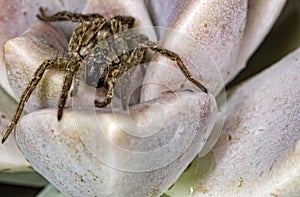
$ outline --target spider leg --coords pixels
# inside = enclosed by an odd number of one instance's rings
[[[82,72],[83,74],[84,70],[82,66],[81,66],[78,71],[78,72],[75,73],[74,78],[73,88],[71,92],[71,97],[73,97],[77,95],[79,89],[80,81],[80,76]]]
[[[88,23],[80,23],[76,29],[74,31],[70,39],[68,50],[69,56],[78,57],[78,56],[83,57],[85,57],[88,53],[90,49],[94,47],[97,42],[92,41],[92,39],[97,39],[95,38],[97,35],[98,31],[102,28],[105,23],[105,20],[100,19],[96,19]]]
[[[125,64],[122,65],[123,69],[124,69],[122,78],[121,87],[121,98],[122,106],[124,110],[127,109],[128,93],[129,86],[130,82],[130,77],[131,77],[133,70],[132,71],[132,72],[128,72],[131,68],[135,68],[136,67],[141,63],[145,53],[146,49],[142,48],[135,48],[130,54]]]
[[[97,36],[98,30],[100,30],[103,26],[105,24],[105,20],[102,20],[102,18],[97,18],[92,21],[88,23],[80,23],[74,31],[70,39],[69,45],[68,48],[68,54],[69,56],[79,58],[79,62],[81,62],[89,52],[95,45],[97,43],[96,41],[92,41],[93,38]],[[80,83],[80,76],[83,71],[84,73],[84,70],[82,66],[81,67],[78,72],[76,71],[74,75],[74,84],[73,89],[71,93],[71,96],[75,96],[77,94],[79,85]],[[58,117],[60,119],[62,115],[61,112],[57,113],[60,114]]]
[[[71,37],[70,40],[68,48],[68,55],[74,57],[79,57],[83,58],[89,53],[90,49],[94,47],[97,42],[95,42],[91,41],[97,33],[97,29],[101,29],[105,23],[106,22],[101,20],[95,19],[95,20],[90,23],[91,24],[82,23],[78,25]],[[82,66],[79,71],[78,73],[77,71],[74,77],[74,84],[73,89],[71,93],[71,96],[75,96],[77,94],[79,85],[80,83],[80,76],[83,71],[84,73],[84,70]]]
[[[111,29],[113,34],[117,34],[118,33],[123,31],[123,27],[121,21],[114,19],[113,19],[110,21],[111,25]],[[118,35],[114,35],[116,36]]]
[[[75,63],[79,61],[75,59],[71,59],[73,60],[69,61],[67,65],[65,78],[63,84],[62,92],[59,100],[57,116],[59,122],[61,119],[63,114],[63,110],[68,96],[68,93],[71,87],[74,76],[78,70],[81,64]]]
[[[191,74],[187,68],[184,64],[179,56],[175,53],[167,49],[163,48],[159,46],[155,43],[151,41],[147,40],[140,44],[144,47],[147,48],[159,53],[164,56],[176,62],[179,67],[188,80],[190,81],[204,92],[207,93],[208,93],[208,91],[206,87],[195,79]]]
[[[30,96],[37,86],[43,75],[47,69],[63,69],[67,62],[67,58],[57,58],[55,59],[47,60],[43,62],[39,68],[35,71],[33,79],[31,81],[23,93],[21,97],[15,114],[11,122],[2,139],[2,143],[4,143],[16,125],[20,118],[26,102],[27,102]]]
[[[112,18],[111,21],[116,20],[121,22],[123,24],[121,25],[125,25],[129,26],[126,28],[130,29],[133,28],[134,22],[135,22],[135,18],[130,16],[116,16]]]
[[[36,16],[42,21],[48,22],[63,21],[82,22],[87,22],[96,19],[100,19],[104,21],[105,21],[104,17],[102,15],[96,14],[80,14],[72,12],[65,11],[57,12],[57,13],[50,16],[47,16],[45,13],[45,9],[43,9],[42,7],[38,10],[40,10],[40,14]]]
[[[95,107],[100,108],[102,108],[106,106],[111,103],[111,102],[113,95],[114,87],[115,83],[112,81],[108,81],[107,83],[108,89],[107,93],[106,98],[104,101],[100,102],[97,100],[93,101],[95,102]]]
[[[117,16],[113,17],[110,21],[111,27],[113,34],[119,33],[123,31],[125,30],[123,29],[130,29],[133,28],[134,23],[135,19],[133,17],[129,16]],[[126,25],[128,26],[125,28],[124,27]]]
[[[98,14],[81,14],[65,11],[58,12],[54,15],[48,16],[45,14],[45,10],[42,8],[40,8],[40,15],[36,16],[42,21],[46,22],[65,21],[80,22],[80,23],[73,33],[71,37],[70,42],[68,49],[69,52],[77,52],[79,53],[80,48],[81,48],[89,43],[92,38],[93,38],[102,27],[106,22],[106,21],[103,16],[102,16]]]
[[[179,56],[175,53],[167,49],[161,47],[156,44],[156,43],[149,40],[148,37],[142,34],[132,34],[125,37],[125,38],[129,40],[132,39],[136,40],[141,48],[149,49],[159,53],[164,56],[176,62],[179,67],[188,80],[190,81],[204,92],[207,93],[208,93],[208,89],[202,84],[195,79],[191,74],[184,64]]]

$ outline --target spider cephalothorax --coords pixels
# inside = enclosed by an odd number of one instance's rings
[[[80,73],[85,70],[86,83],[97,88],[105,86],[107,89],[107,95],[105,100],[101,102],[95,100],[95,106],[100,108],[104,107],[110,103],[113,96],[114,85],[120,78],[132,68],[140,64],[145,55],[147,49],[157,52],[176,62],[183,73],[188,79],[203,91],[207,93],[207,90],[201,83],[194,79],[177,54],[171,51],[158,46],[155,42],[150,41],[147,36],[137,33],[130,32],[124,33],[120,33],[126,30],[131,29],[134,24],[134,18],[129,16],[117,16],[108,21],[98,14],[82,14],[63,11],[50,16],[45,15],[44,9],[40,9],[40,15],[36,15],[39,19],[46,22],[65,21],[77,22],[78,24],[71,37],[69,43],[67,57],[59,57],[44,61],[36,71],[33,78],[21,96],[18,107],[9,127],[3,137],[2,143],[5,141],[19,120],[25,104],[36,87],[46,70],[53,69],[63,70],[65,74],[61,95],[59,100],[57,117],[59,121],[62,117],[63,111],[70,88],[73,82],[72,95],[76,95],[78,89]],[[135,46],[129,46],[129,43],[135,43]]]

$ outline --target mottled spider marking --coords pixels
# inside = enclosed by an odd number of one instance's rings
[[[65,74],[62,90],[59,101],[57,114],[58,122],[62,117],[64,108],[69,91],[74,80],[74,86],[71,96],[75,96],[78,90],[80,73],[86,71],[86,83],[97,88],[104,86],[108,89],[105,101],[100,102],[95,99],[95,107],[105,107],[110,103],[113,96],[114,87],[117,81],[132,68],[140,64],[145,54],[148,49],[159,53],[176,62],[183,73],[188,79],[204,92],[209,92],[206,88],[192,76],[178,55],[170,50],[162,48],[155,43],[149,40],[147,36],[140,34],[132,33],[118,34],[121,32],[133,28],[134,24],[134,18],[129,16],[115,16],[109,21],[105,20],[104,17],[98,14],[84,14],[74,13],[66,11],[62,11],[50,16],[46,15],[44,9],[40,8],[40,15],[36,16],[42,21],[46,22],[67,21],[77,22],[78,24],[71,37],[69,43],[67,57],[58,57],[53,59],[45,60],[36,71],[32,79],[23,93],[21,97],[15,114],[11,122],[2,139],[3,144],[10,134],[19,120],[25,104],[43,76],[46,70],[53,69],[63,70]],[[137,43],[134,47],[129,49],[128,43]]]

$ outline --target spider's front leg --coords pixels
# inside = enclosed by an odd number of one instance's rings
[[[82,14],[66,11],[57,12],[57,13],[50,16],[48,16],[45,14],[45,10],[44,8],[40,8],[40,14],[36,16],[42,21],[48,22],[63,21],[82,22],[87,22],[91,21],[95,19],[99,19],[103,21],[105,21],[104,17],[102,15],[98,14]]]
[[[47,60],[43,62],[39,68],[35,71],[33,79],[31,81],[23,93],[21,97],[15,114],[11,122],[2,139],[2,143],[4,143],[13,130],[20,118],[26,102],[27,102],[30,97],[30,96],[35,89],[42,78],[46,70],[51,69],[56,69],[60,70],[64,69],[68,61],[66,58],[57,58],[55,59]]]
[[[111,31],[112,29],[113,34],[116,34],[121,32],[125,30],[125,29],[129,29],[133,28],[135,20],[133,17],[129,16],[116,16],[112,18],[110,22],[111,26]],[[127,25],[127,27],[124,26]]]
[[[61,119],[63,114],[63,110],[68,96],[68,93],[71,87],[73,80],[73,79],[77,72],[80,66],[80,60],[72,59],[68,61],[66,68],[66,73],[63,84],[62,92],[59,100],[57,116],[59,122]]]

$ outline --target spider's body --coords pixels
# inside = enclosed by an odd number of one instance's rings
[[[37,16],[40,20],[47,22],[66,21],[78,22],[78,25],[71,36],[68,48],[68,53],[67,57],[59,57],[44,61],[34,74],[34,76],[21,97],[18,107],[13,119],[2,140],[2,144],[9,135],[19,120],[25,104],[36,87],[46,70],[51,69],[58,69],[65,72],[65,76],[61,94],[59,101],[57,116],[59,121],[62,117],[63,111],[72,83],[73,83],[73,89],[70,95],[76,95],[78,90],[80,73],[85,71],[86,81],[87,84],[98,88],[103,86],[107,88],[107,96],[105,100],[101,102],[95,100],[95,107],[104,107],[110,103],[113,96],[114,84],[130,69],[139,65],[144,57],[146,50],[149,49],[161,54],[176,62],[186,77],[203,91],[207,93],[207,90],[201,83],[194,79],[177,54],[169,50],[162,48],[151,41],[144,35],[125,30],[133,28],[134,22],[134,18],[129,16],[119,16],[113,17],[110,21],[106,21],[100,14],[81,14],[63,11],[50,16],[45,15],[44,10],[40,9],[41,14]]]

